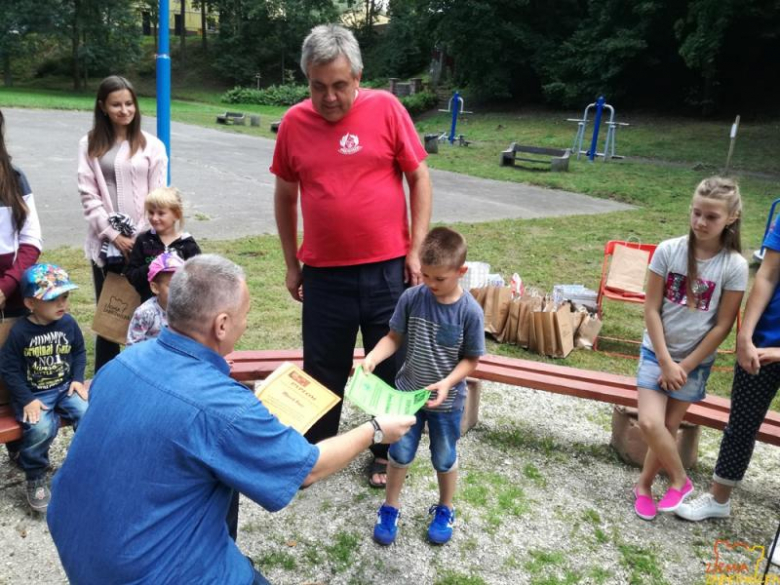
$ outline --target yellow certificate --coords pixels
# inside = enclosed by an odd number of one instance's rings
[[[255,390],[255,394],[269,411],[277,417],[281,423],[292,427],[303,435],[311,426],[340,401],[339,397],[315,380],[294,364],[285,362],[267,377]]]

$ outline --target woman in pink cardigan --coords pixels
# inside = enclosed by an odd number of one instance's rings
[[[94,128],[79,142],[78,186],[88,228],[85,251],[92,265],[96,299],[100,296],[107,271],[122,273],[134,242],[135,234],[147,228],[144,207],[145,196],[152,190],[166,185],[168,159],[164,145],[155,137],[141,130],[141,116],[135,91],[129,81],[119,76],[109,76],[99,85],[94,112]],[[119,353],[119,345],[98,336],[96,340],[95,372]]]

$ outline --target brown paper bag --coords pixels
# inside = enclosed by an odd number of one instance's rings
[[[495,337],[499,335],[503,329],[508,315],[509,306],[511,299],[511,290],[507,287],[496,287],[492,286],[487,288],[485,305],[484,309],[485,313],[485,332]]]
[[[533,322],[531,341],[529,345],[529,349],[538,353],[552,357],[564,358],[573,350],[573,337],[571,307],[569,303],[563,303],[556,311],[551,303],[547,303],[543,310],[534,312],[532,316]]]
[[[504,326],[499,334],[497,335],[496,340],[500,343],[514,343],[516,339],[516,325],[514,330],[511,325],[512,321],[512,313],[515,308],[519,306],[517,300],[510,300],[507,311],[507,316],[504,323]]]
[[[474,297],[475,301],[484,309],[486,293],[487,291],[487,287],[480,287],[476,288],[472,288],[469,293]]]
[[[556,350],[555,354],[549,354],[555,357],[566,358],[574,347],[573,325],[571,307],[570,303],[564,303],[554,314],[554,330],[556,341]]]
[[[103,287],[97,306],[92,326],[92,330],[102,338],[116,343],[125,344],[130,321],[135,310],[140,305],[140,297],[134,288],[125,277],[112,272],[107,272]]]
[[[641,295],[644,291],[645,279],[650,255],[648,251],[626,245],[616,245],[613,254],[605,285],[607,289]]]
[[[603,322],[596,317],[586,314],[579,327],[577,330],[575,337],[575,347],[580,348],[591,349],[601,329]]]
[[[516,331],[515,338],[518,345],[525,348],[529,348],[531,338],[533,329],[532,316],[535,311],[541,310],[542,304],[542,297],[535,295],[530,295],[521,298],[518,303],[516,322]]]
[[[5,318],[0,321],[0,348],[2,347],[7,339],[11,329],[18,320],[17,316],[12,318]],[[0,380],[0,405],[8,404],[10,401],[10,395],[1,378]]]

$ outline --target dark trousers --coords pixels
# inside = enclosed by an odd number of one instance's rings
[[[765,417],[770,405],[780,386],[780,361],[761,366],[759,374],[751,375],[736,364],[732,388],[729,421],[724,431],[713,479],[720,484],[733,486],[742,480],[751,459],[758,431]]]
[[[120,345],[96,335],[95,348],[95,357],[94,372],[97,373],[100,368],[115,357],[120,353]],[[96,304],[100,298],[107,272],[109,271],[121,273],[123,266],[99,267],[92,261],[92,272],[96,298]]]
[[[403,281],[405,260],[404,257],[381,262],[343,267],[318,268],[303,266],[303,336],[304,370],[339,396],[343,396],[352,365],[358,330],[361,334],[366,352],[370,351],[389,330],[389,321],[405,286]],[[343,401],[338,403],[304,435],[312,444],[338,434],[341,411]],[[374,373],[393,386],[397,369],[403,360],[402,351],[378,365]],[[387,458],[387,445],[374,445],[371,449],[375,457]]]

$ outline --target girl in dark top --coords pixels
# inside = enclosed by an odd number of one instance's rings
[[[150,263],[163,252],[176,253],[183,261],[201,253],[199,246],[189,233],[182,231],[183,223],[183,204],[180,191],[172,187],[163,187],[154,190],[147,195],[145,202],[145,208],[151,229],[138,235],[131,252],[126,273],[127,278],[136,289],[141,297],[142,303],[153,296],[148,281],[148,271]]]

